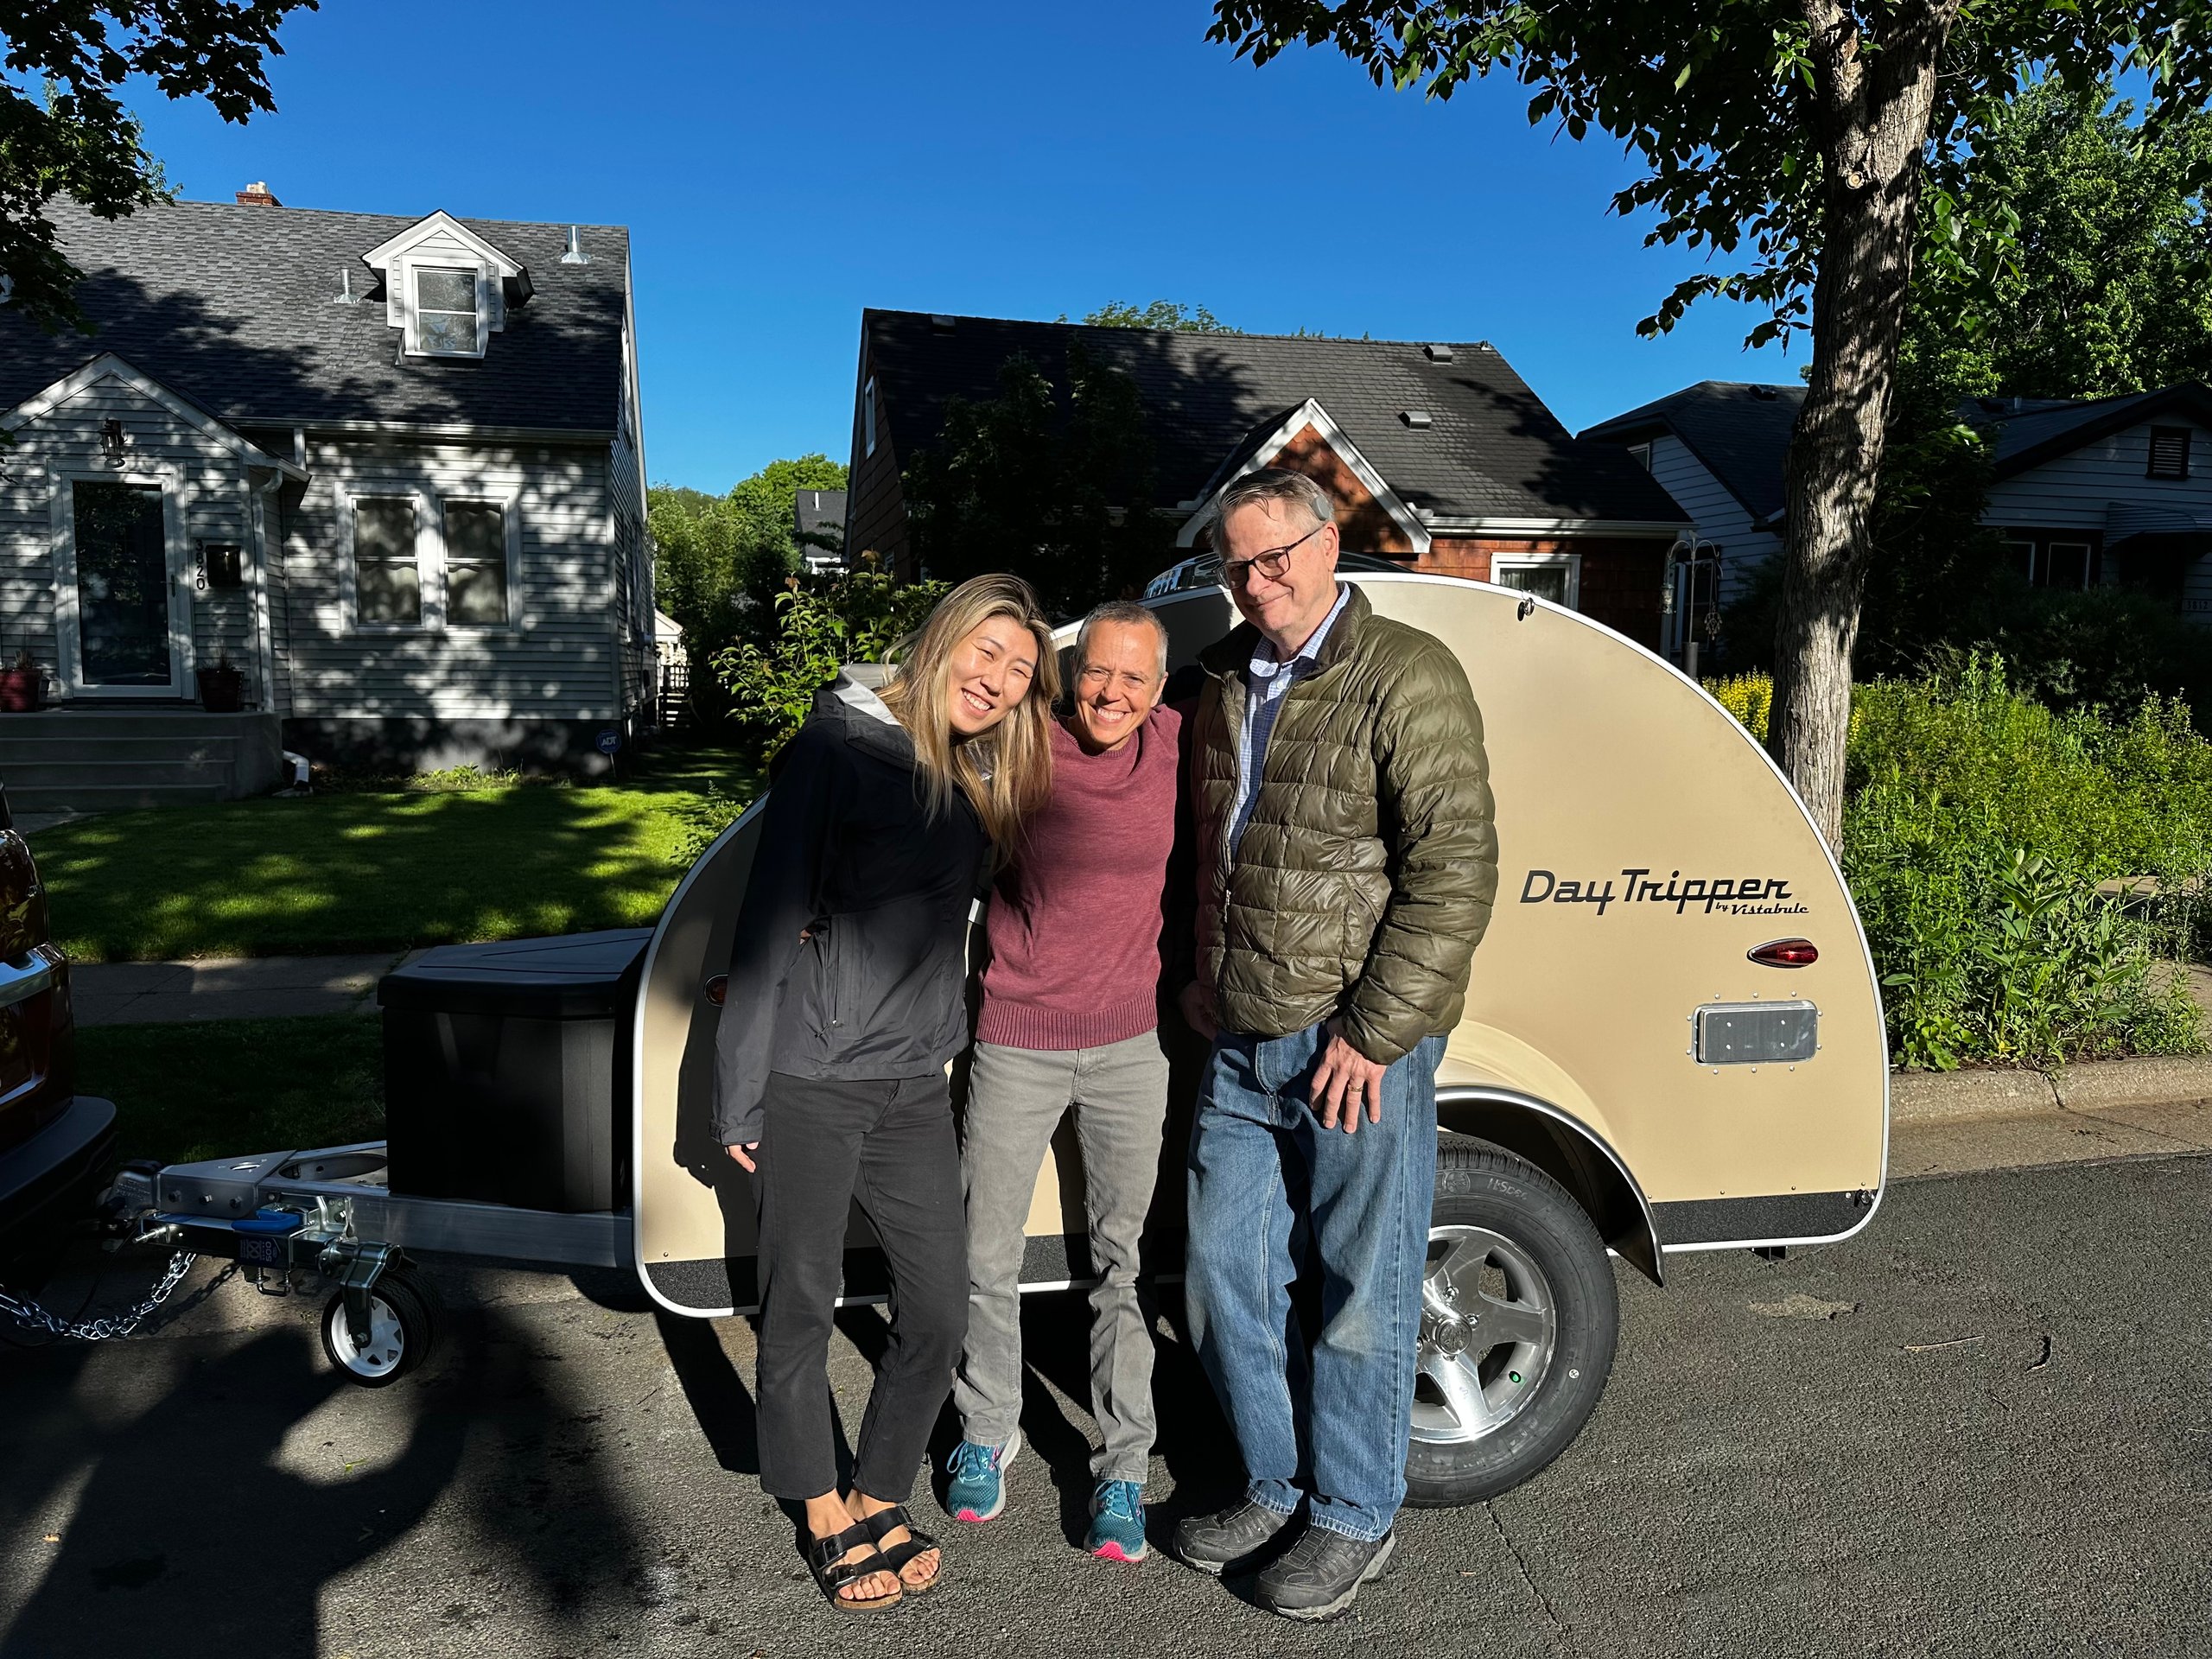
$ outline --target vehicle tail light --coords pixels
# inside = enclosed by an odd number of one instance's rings
[[[1801,938],[1785,938],[1769,942],[1751,950],[1747,955],[1751,961],[1765,966],[1796,969],[1811,965],[1818,960],[1818,950],[1810,941]]]
[[[723,1005],[727,986],[727,976],[718,975],[710,978],[706,983],[705,993],[708,1001],[714,1005],[719,1007]]]

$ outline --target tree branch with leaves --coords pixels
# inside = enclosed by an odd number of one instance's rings
[[[2044,77],[2086,86],[2117,71],[2139,73],[2150,91],[2141,142],[2157,146],[2171,124],[2204,105],[2212,80],[2212,0],[1630,0],[1602,5],[1537,0],[1217,0],[1210,35],[1262,65],[1293,45],[1332,46],[1366,67],[1376,84],[1446,100],[1469,81],[1503,73],[1530,90],[1529,115],[1580,141],[1595,129],[1619,141],[1643,173],[1612,199],[1614,212],[1649,217],[1646,244],[1699,248],[1719,267],[1681,282],[1638,327],[1647,335],[1670,329],[1694,302],[1718,296],[1761,310],[1746,344],[1808,335],[1811,348],[1808,390],[1786,466],[1785,562],[1770,745],[1833,846],[1840,835],[1852,652],[1870,549],[1868,532],[1923,207],[1942,228],[1943,258],[2005,258],[2015,222],[1983,207],[1981,137],[2024,85]]]
[[[46,332],[85,325],[73,293],[80,275],[63,253],[46,210],[58,196],[73,198],[99,217],[116,219],[168,197],[159,163],[143,146],[141,128],[118,96],[126,79],[144,76],[166,99],[204,99],[225,120],[241,124],[275,107],[264,70],[266,56],[282,54],[275,32],[289,12],[315,7],[315,0],[113,0],[60,5],[26,0],[0,0],[0,32],[7,45],[4,75],[0,75],[0,285],[16,308]]]

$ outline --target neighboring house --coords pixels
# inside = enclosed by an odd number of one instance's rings
[[[901,575],[914,575],[900,469],[939,438],[948,399],[995,397],[1001,365],[1019,353],[1063,386],[1070,342],[1129,373],[1142,400],[1154,451],[1157,510],[1173,515],[1180,547],[1204,546],[1219,493],[1237,476],[1268,464],[1309,471],[1338,496],[1345,549],[1384,558],[1402,568],[1499,582],[1572,605],[1648,645],[1657,643],[1666,550],[1688,528],[1685,512],[1616,446],[1577,442],[1491,346],[1173,333],[872,310],[862,315],[846,546],[875,553]]]
[[[843,540],[847,508],[847,491],[799,489],[794,492],[795,543],[808,571],[819,574],[844,569]]]
[[[2013,564],[2036,585],[2081,588],[2106,583],[2137,587],[2165,599],[2184,613],[2212,622],[2212,391],[2193,384],[2099,400],[1980,398],[1962,405],[1960,416],[1985,433],[1993,465],[1981,523],[2000,531]],[[1624,444],[1694,519],[1700,542],[1722,548],[1723,596],[1733,599],[1750,574],[1780,549],[1784,457],[1804,388],[1706,381],[1586,429],[1583,439]]]
[[[688,652],[683,642],[684,630],[680,623],[656,607],[653,612],[655,658],[657,669],[664,675],[671,668],[688,669]]]
[[[0,455],[0,650],[27,648],[48,672],[55,713],[0,718],[0,753],[41,721],[92,760],[107,740],[95,717],[129,711],[130,743],[165,734],[196,744],[210,717],[194,711],[200,673],[219,658],[243,671],[245,709],[233,737],[259,753],[276,742],[315,757],[406,768],[468,762],[592,769],[651,712],[655,646],[627,239],[624,229],[287,209],[258,184],[232,204],[168,203],[110,222],[65,204],[53,211],[64,251],[86,275],[78,296],[94,332],[47,337],[0,312],[0,420],[13,442]],[[200,779],[199,792],[240,792],[257,783],[258,762],[238,778]],[[25,760],[6,754],[11,786]]]

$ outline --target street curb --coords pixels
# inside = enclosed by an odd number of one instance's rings
[[[1986,1069],[1943,1073],[1895,1071],[1891,1078],[1891,1113],[1893,1124],[2017,1116],[2061,1110],[2090,1111],[2212,1100],[2212,1056],[2158,1056],[2080,1063],[2050,1074],[2023,1069]]]

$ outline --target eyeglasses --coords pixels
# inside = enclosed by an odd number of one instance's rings
[[[1317,524],[1313,528],[1293,543],[1263,551],[1249,559],[1223,563],[1220,570],[1220,582],[1232,591],[1243,586],[1255,569],[1260,575],[1273,580],[1281,577],[1287,568],[1290,556],[1298,547],[1318,533],[1326,524]]]

